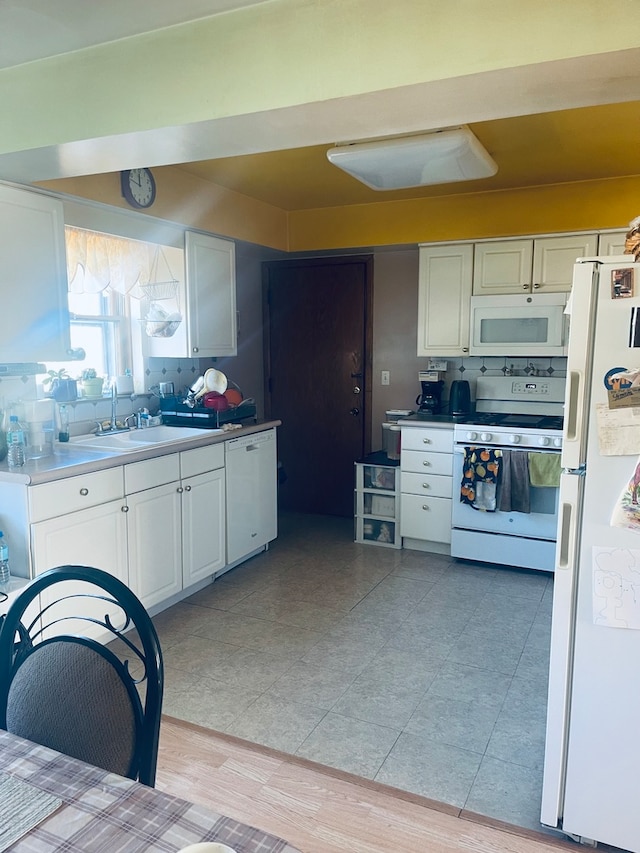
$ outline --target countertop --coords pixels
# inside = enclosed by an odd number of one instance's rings
[[[417,412],[407,417],[401,419],[397,422],[399,427],[427,427],[446,428],[453,429],[454,425],[463,419],[447,414],[437,414],[417,413]]]
[[[124,452],[90,449],[86,443],[74,444],[73,440],[67,444],[56,442],[53,455],[36,460],[27,461],[23,467],[17,470],[9,470],[6,460],[0,463],[0,482],[27,485],[39,484],[110,468],[121,465],[157,457],[210,444],[215,444],[266,430],[281,425],[280,419],[255,422],[237,429],[221,432],[212,430],[206,434],[201,433],[191,438],[185,438],[184,434],[189,431],[189,427],[174,427],[176,431],[176,442],[168,442],[156,445],[146,446],[138,450]]]

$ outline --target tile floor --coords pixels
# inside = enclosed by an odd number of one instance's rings
[[[444,556],[355,544],[351,520],[291,514],[280,519],[280,535],[269,550],[223,576],[212,585],[155,617],[165,657],[166,683],[164,710],[167,714],[522,826],[539,829],[552,585],[549,574],[453,561]]]

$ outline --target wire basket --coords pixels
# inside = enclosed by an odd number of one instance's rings
[[[178,281],[174,279],[169,281],[149,283],[144,285],[140,285],[143,296],[150,301],[175,299],[177,295]]]

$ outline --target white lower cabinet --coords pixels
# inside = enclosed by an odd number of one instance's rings
[[[10,543],[10,558],[16,577],[30,578],[59,565],[94,566],[110,573],[132,588],[147,608],[161,609],[160,605],[178,600],[182,591],[213,577],[266,545],[277,536],[276,436],[274,428],[240,438],[206,445],[137,462],[115,464],[112,468],[34,485],[12,482],[0,482],[0,518]],[[231,445],[231,484],[228,490],[225,464],[226,446]],[[83,584],[74,584],[73,591],[82,594]],[[227,528],[228,507],[232,507],[231,522]],[[67,621],[59,630],[71,628]],[[66,615],[70,615],[74,604],[69,605]],[[50,600],[43,594],[43,605]],[[227,531],[231,542],[227,550]]]
[[[218,444],[131,464],[125,466],[125,486],[128,511],[129,565],[129,583],[146,607],[150,608],[174,596],[184,588],[215,574],[225,563],[224,447]]]
[[[127,495],[127,517],[129,552],[129,585],[147,608],[151,607],[176,594],[182,589],[181,541],[181,496],[178,490],[180,484],[176,481],[139,492]]]
[[[426,550],[433,543],[438,551],[451,542],[452,479],[453,459],[453,429],[420,427],[402,427],[401,456],[401,503],[400,526],[403,539],[414,540],[417,546],[423,542]],[[404,542],[406,547],[411,547],[412,542]]]
[[[30,526],[31,552],[34,574],[38,575],[51,568],[66,565],[79,565],[99,568],[128,584],[127,531],[123,497],[122,468],[105,471],[29,488],[29,500],[33,522]],[[56,608],[55,615],[61,632],[80,630],[70,619],[77,605],[72,600],[65,604],[64,609]],[[88,589],[87,585],[77,582],[67,582],[67,593],[80,595]],[[54,596],[45,591],[41,596],[41,608],[51,603]],[[104,617],[104,606],[95,604],[95,616]],[[86,634],[87,626],[82,622],[82,631]],[[112,609],[109,614],[116,619],[117,615]],[[90,600],[84,599],[84,607]]]
[[[219,444],[214,446],[181,453],[182,495],[182,528],[183,536],[182,559],[182,578],[184,588],[215,574],[225,567],[226,559],[226,517],[224,453],[223,446]]]

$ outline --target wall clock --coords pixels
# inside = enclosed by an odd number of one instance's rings
[[[148,208],[154,203],[156,195],[156,187],[155,180],[149,168],[137,168],[139,169],[126,170],[121,172],[121,189],[123,197],[131,206],[141,209]]]

